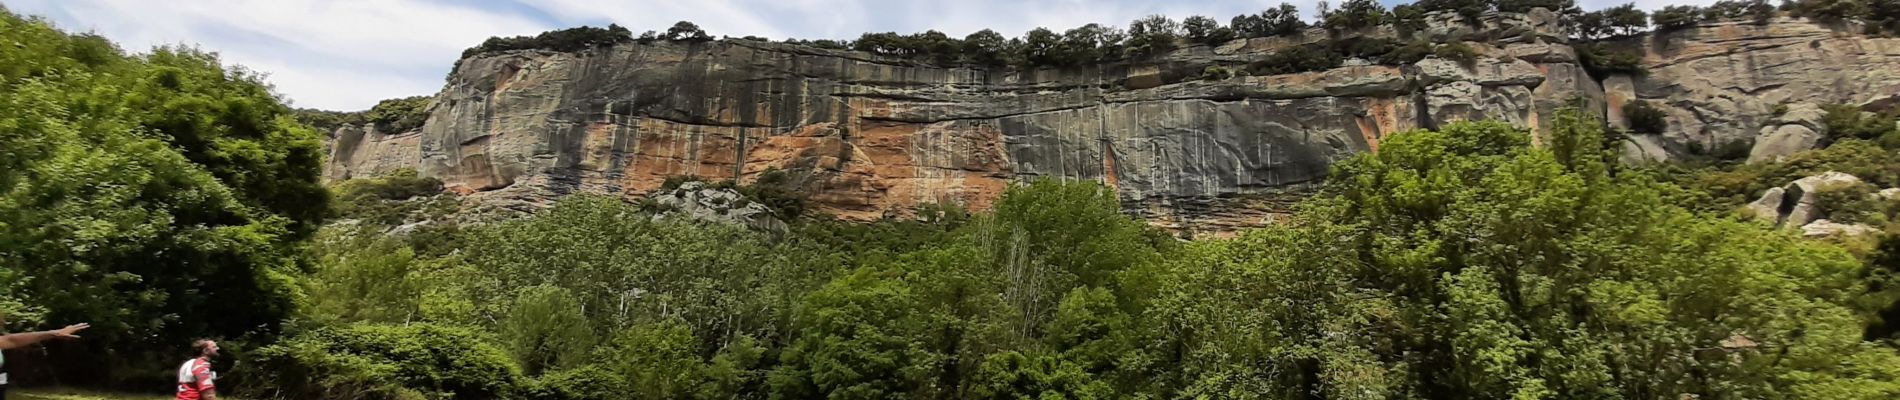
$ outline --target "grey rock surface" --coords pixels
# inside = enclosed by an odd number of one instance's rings
[[[1562,106],[1601,112],[1620,124],[1619,105],[1640,98],[1663,106],[1670,117],[1670,132],[1625,144],[1626,160],[1667,161],[1691,141],[1756,140],[1762,158],[1811,145],[1801,122],[1773,125],[1772,104],[1856,102],[1900,93],[1900,39],[1865,38],[1790,18],[1764,25],[1719,23],[1630,44],[1645,49],[1650,75],[1597,81],[1584,72],[1552,13],[1491,14],[1476,27],[1449,15],[1437,15],[1421,38],[1439,41],[1464,40],[1481,55],[1469,65],[1433,58],[1405,66],[1357,65],[1307,73],[1200,80],[1207,66],[1239,68],[1283,48],[1326,40],[1323,30],[1300,36],[1238,40],[1218,46],[1191,46],[1153,58],[1071,69],[945,68],[867,54],[743,40],[631,43],[576,52],[514,51],[462,59],[429,108],[429,118],[418,132],[386,134],[358,127],[339,130],[332,142],[325,177],[345,179],[412,167],[488,208],[530,212],[570,193],[593,192],[634,198],[649,196],[671,175],[747,181],[769,170],[787,171],[817,211],[856,221],[907,215],[915,206],[945,201],[984,210],[1012,183],[1041,178],[1099,181],[1115,188],[1127,210],[1171,229],[1221,232],[1264,224],[1323,178],[1332,162],[1377,149],[1382,137],[1460,120],[1495,119],[1542,131]],[[1388,27],[1355,34],[1403,39]]]

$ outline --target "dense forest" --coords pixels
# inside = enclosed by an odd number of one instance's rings
[[[43,21],[0,12],[0,307],[12,329],[91,321],[87,337],[9,356],[18,382],[164,389],[193,337],[225,339],[227,378],[218,387],[249,398],[344,399],[1272,398],[1277,399],[1656,398],[1892,399],[1900,396],[1900,354],[1893,337],[1900,246],[1900,207],[1888,200],[1846,203],[1831,212],[1888,228],[1867,237],[1811,240],[1733,214],[1734,208],[1763,189],[1827,170],[1850,172],[1885,188],[1900,185],[1900,135],[1892,117],[1843,108],[1829,114],[1827,146],[1770,164],[1700,163],[1636,168],[1618,164],[1612,152],[1620,135],[1588,112],[1561,111],[1537,147],[1528,131],[1495,121],[1462,122],[1388,136],[1377,151],[1336,164],[1323,188],[1281,223],[1231,238],[1185,242],[1120,213],[1115,192],[1092,182],[1034,181],[1012,186],[991,209],[973,213],[950,204],[923,207],[918,218],[854,224],[802,212],[786,232],[763,232],[666,216],[647,204],[579,194],[531,216],[501,221],[463,220],[440,182],[410,172],[325,186],[318,181],[320,138],[255,73],[223,65],[213,53],[174,46],[131,55],[96,35],[63,33]],[[767,182],[718,183],[778,209],[796,209],[796,191]],[[334,116],[342,123],[408,124],[414,99],[389,103],[375,116]]]

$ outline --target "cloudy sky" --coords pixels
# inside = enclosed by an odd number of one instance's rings
[[[381,99],[435,93],[460,52],[491,36],[527,35],[564,27],[618,23],[635,31],[662,30],[678,20],[692,20],[713,35],[815,38],[855,38],[858,33],[876,31],[914,32],[935,29],[958,37],[988,27],[1012,36],[1039,26],[1060,30],[1092,22],[1120,25],[1146,14],[1164,14],[1177,18],[1204,14],[1223,21],[1235,14],[1255,12],[1282,0],[531,0],[0,0],[12,12],[43,16],[66,30],[99,32],[135,52],[166,44],[191,44],[223,54],[224,60],[266,73],[269,81],[297,107],[343,110],[363,110]],[[1635,0],[1642,8],[1651,9],[1674,3],[1706,4],[1715,0]],[[1588,10],[1629,0],[1579,0]],[[1310,15],[1316,0],[1292,0]]]

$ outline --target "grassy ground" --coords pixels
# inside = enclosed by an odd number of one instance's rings
[[[174,399],[172,395],[133,394],[93,391],[88,390],[57,388],[35,388],[33,389],[13,389],[8,391],[8,400],[165,400]]]

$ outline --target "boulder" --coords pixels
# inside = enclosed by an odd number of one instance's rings
[[[1779,223],[1782,217],[1780,208],[1783,203],[1786,191],[1780,187],[1774,187],[1766,190],[1759,199],[1744,206],[1744,211],[1752,217],[1772,223]]]
[[[704,182],[686,182],[675,189],[652,197],[653,201],[672,209],[655,216],[655,218],[664,218],[674,216],[681,216],[701,221],[732,224],[763,231],[782,232],[788,228],[787,224],[776,217],[771,209],[763,204],[751,201],[742,194],[732,189],[711,188]]]
[[[1818,192],[1862,184],[1861,180],[1853,175],[1832,171],[1799,179],[1783,187],[1769,189],[1757,200],[1745,206],[1745,211],[1756,218],[1772,222],[1779,227],[1803,227],[1824,217],[1817,205],[1819,196]]]
[[[1804,237],[1814,238],[1835,237],[1846,237],[1859,236],[1874,233],[1879,230],[1866,224],[1843,224],[1824,219],[1819,219],[1802,226],[1801,229]]]
[[[1783,157],[1802,151],[1815,148],[1823,136],[1823,120],[1826,113],[1820,107],[1810,103],[1798,103],[1789,106],[1787,112],[1773,119],[1769,125],[1762,127],[1746,162],[1753,163],[1779,160]]]

